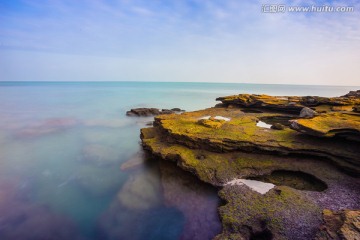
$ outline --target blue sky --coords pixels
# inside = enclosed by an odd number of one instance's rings
[[[356,1],[279,1],[221,0],[90,0],[0,0],[0,81],[176,81],[274,83],[340,85],[360,85],[360,3]],[[269,4],[281,3],[287,6],[309,6],[313,5],[354,6],[354,12],[340,13],[261,13],[262,4]]]

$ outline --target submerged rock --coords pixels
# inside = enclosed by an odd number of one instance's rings
[[[159,194],[160,188],[160,182],[158,178],[158,170],[154,165],[149,170],[144,172],[140,172],[136,175],[132,175],[124,185],[117,195],[117,198],[122,205],[129,209],[145,210],[160,205],[160,198]]]
[[[167,207],[173,207],[181,211],[184,217],[184,227],[180,239],[188,240],[197,239],[211,239],[221,232],[221,225],[218,214],[217,209],[220,203],[220,200],[217,195],[217,190],[211,186],[200,181],[190,174],[176,167],[175,164],[162,161],[159,164],[160,167],[161,183],[163,191],[164,202]]]
[[[66,239],[83,240],[77,227],[70,219],[62,215],[57,214],[53,212],[45,205],[36,204],[29,200],[24,195],[17,191],[16,185],[0,182],[0,239],[48,239],[61,240]]]
[[[121,164],[120,169],[124,171],[127,170],[133,169],[143,165],[145,162],[145,155],[143,151],[141,151],[136,153],[128,159],[128,160]]]
[[[114,148],[106,145],[96,144],[90,144],[83,147],[82,152],[82,156],[81,160],[82,160],[89,163],[93,163],[99,166],[111,165],[116,163],[119,161],[120,157],[119,151],[118,151]]]
[[[50,119],[45,119],[44,121],[37,123],[31,126],[29,126],[19,130],[15,135],[19,137],[37,137],[54,133],[57,133],[71,128],[81,123],[77,119],[71,118],[48,118]]]
[[[92,195],[96,197],[102,196],[106,196],[108,194],[117,190],[121,184],[123,176],[119,174],[116,168],[105,167],[105,168],[92,165],[84,165],[79,168],[75,173],[73,179],[78,186],[87,193]],[[63,182],[67,183],[68,181]],[[61,185],[58,186],[61,187]]]

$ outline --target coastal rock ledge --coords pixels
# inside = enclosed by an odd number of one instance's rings
[[[182,169],[191,173],[201,180],[218,188],[218,195],[223,201],[224,205],[219,206],[218,210],[222,224],[222,233],[214,237],[217,239],[359,239],[360,181],[360,114],[358,110],[360,103],[360,97],[355,91],[341,97],[328,98],[313,96],[302,97],[257,95],[245,94],[217,98],[221,103],[212,108],[179,114],[159,115],[155,117],[154,126],[141,129],[141,137],[143,148],[151,153],[155,157],[174,162]],[[299,115],[305,107],[312,115]]]

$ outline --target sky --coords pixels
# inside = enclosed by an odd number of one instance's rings
[[[0,0],[0,81],[133,81],[220,82],[289,84],[341,85],[360,86],[360,2],[356,0],[342,1],[301,1],[269,0],[263,1],[243,0],[71,0]],[[288,6],[350,6],[354,7],[354,12],[289,12]],[[279,13],[262,12],[270,5],[280,4],[285,5],[287,11]]]

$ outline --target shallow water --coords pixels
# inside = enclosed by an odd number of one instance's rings
[[[348,87],[334,87],[271,85],[233,84],[165,83],[10,83],[0,82],[0,239],[38,239],[50,236],[61,239],[193,239],[197,232],[207,233],[209,238],[219,233],[220,229],[216,211],[219,200],[214,189],[208,186],[191,187],[195,179],[169,166],[164,166],[139,154],[139,130],[152,118],[132,118],[124,116],[126,111],[136,107],[181,108],[189,111],[214,106],[216,97],[241,93],[262,93],[278,95],[311,95],[338,96],[355,89]]]

